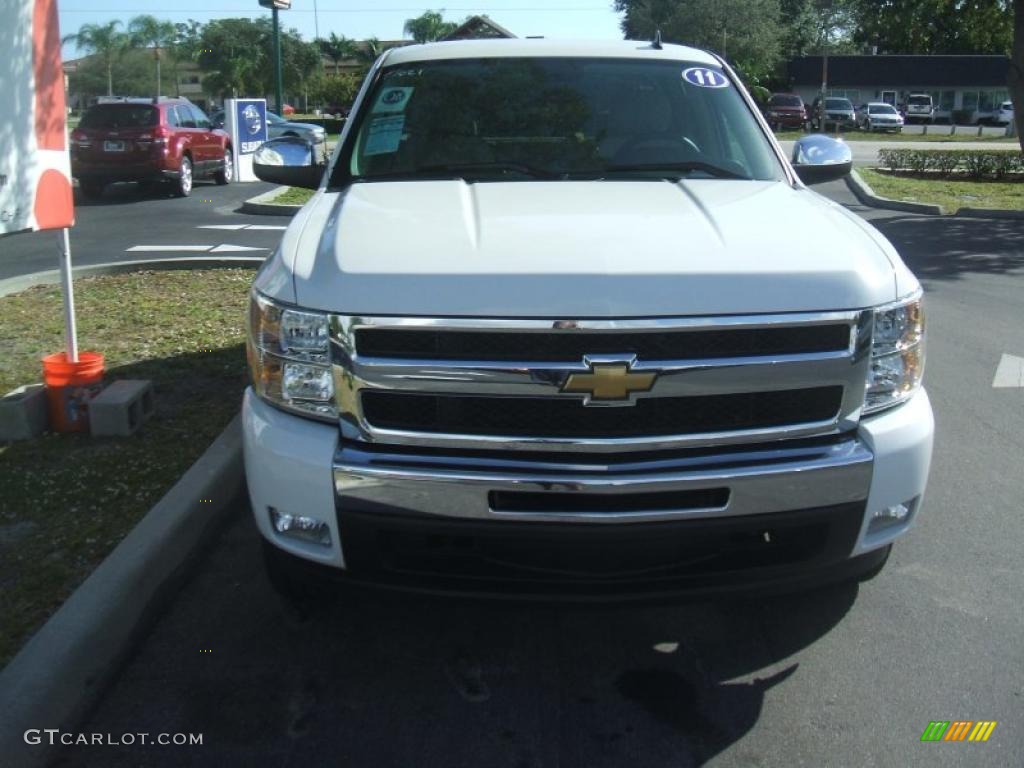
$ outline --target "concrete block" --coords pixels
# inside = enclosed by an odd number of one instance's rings
[[[91,436],[128,436],[139,430],[145,420],[151,416],[154,410],[154,396],[152,384],[149,380],[120,380],[112,382],[88,403]]]
[[[46,429],[48,421],[47,412],[47,402],[45,386],[40,383],[21,387],[12,391],[0,399],[0,442],[31,439],[39,435]]]

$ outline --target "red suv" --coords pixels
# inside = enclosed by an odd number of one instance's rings
[[[161,98],[160,100],[132,99],[97,104],[87,110],[71,136],[71,155],[72,175],[78,179],[82,194],[90,199],[101,196],[106,185],[118,181],[136,181],[150,184],[168,182],[177,196],[189,196],[196,177],[212,176],[218,184],[230,184],[234,175],[230,138],[226,132],[213,127],[208,117],[186,98]]]
[[[766,120],[773,129],[783,128],[793,128],[802,129],[807,118],[806,109],[801,97],[795,94],[776,93],[771,96],[766,106],[765,113]]]

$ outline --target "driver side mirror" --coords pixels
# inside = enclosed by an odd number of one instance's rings
[[[852,152],[846,143],[824,135],[815,134],[803,137],[795,142],[792,157],[792,164],[799,178],[807,185],[819,184],[839,179],[849,174],[852,169]]]
[[[287,136],[265,142],[257,148],[253,156],[253,171],[259,179],[276,184],[318,190],[325,169],[324,165],[320,162],[316,146],[298,137]]]

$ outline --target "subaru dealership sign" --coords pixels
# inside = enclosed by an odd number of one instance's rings
[[[252,155],[261,144],[268,139],[266,100],[262,99],[235,99],[226,101],[225,108],[226,129],[231,136],[237,177],[238,181],[257,181],[252,169]]]

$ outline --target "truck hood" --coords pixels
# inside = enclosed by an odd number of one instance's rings
[[[341,192],[319,192],[293,222],[261,285],[304,307],[340,313],[443,316],[592,318],[764,313],[863,308],[897,299],[896,257],[891,247],[838,205],[806,189],[795,189],[783,182],[717,180],[464,183],[460,180],[358,183]]]

